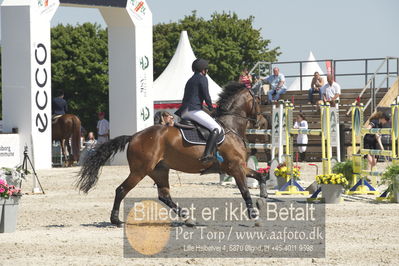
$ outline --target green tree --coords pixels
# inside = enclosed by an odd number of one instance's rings
[[[279,47],[269,49],[270,41],[263,39],[260,33],[260,29],[253,29],[253,23],[254,17],[252,16],[246,19],[239,19],[236,13],[214,13],[209,21],[197,16],[194,10],[191,15],[185,17],[178,22],[174,22],[166,24],[158,24],[154,26],[154,78],[156,79],[163,71],[171,59],[176,49],[181,31],[186,29],[195,55],[209,60],[210,64],[209,68],[211,77],[219,84],[223,85],[232,80],[237,80],[240,73],[243,67],[251,68],[257,61],[276,61],[278,54],[280,56]]]
[[[76,114],[82,120],[82,125],[86,130],[95,131],[96,127],[98,111],[105,111],[108,113],[109,104],[108,93],[108,44],[107,31],[96,24],[87,23],[75,26],[67,25],[59,25],[51,29],[52,47],[52,88],[53,96],[59,90],[64,90],[70,113]]]

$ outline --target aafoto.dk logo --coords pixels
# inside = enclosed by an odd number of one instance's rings
[[[39,7],[44,7],[42,6],[46,7],[48,6],[48,4],[49,0],[38,0],[37,2]]]

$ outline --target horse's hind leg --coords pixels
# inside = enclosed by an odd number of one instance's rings
[[[73,163],[74,161],[72,152],[70,143],[70,139],[65,139],[65,145],[67,148],[68,155],[67,164],[68,167],[73,165]]]
[[[154,181],[156,183],[158,190],[158,194],[159,200],[172,209],[177,215],[185,220],[187,225],[193,225],[187,219],[189,218],[188,214],[173,201],[170,194],[169,175],[169,168],[168,168],[160,163],[156,166],[156,167],[149,175]]]
[[[116,225],[121,228],[122,223],[119,219],[119,211],[121,202],[128,192],[132,189],[144,178],[146,174],[137,172],[133,173],[131,172],[129,175],[121,185],[117,187],[112,211],[110,219],[112,224]]]
[[[63,158],[64,162],[63,160],[64,167],[67,167],[68,157],[66,153],[65,146],[65,141],[66,140],[62,139],[61,138],[60,142]]]

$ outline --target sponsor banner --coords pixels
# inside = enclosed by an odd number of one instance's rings
[[[48,20],[52,20],[51,19],[55,13],[59,5],[59,0],[32,0],[31,7],[34,14]]]
[[[142,0],[127,0],[127,5],[126,7],[130,15],[136,24],[137,22],[144,21],[149,19],[152,20],[152,18],[148,18],[152,16],[147,4],[146,1]]]
[[[286,140],[285,136],[286,132],[286,123],[285,114],[284,110],[281,114],[280,113],[279,108],[274,108],[273,111],[272,116],[273,114],[272,121],[272,146],[275,148],[279,148],[279,142],[280,134],[279,136],[280,126],[280,114],[282,116],[282,124],[283,122],[282,129],[282,145],[284,145],[286,144]]]
[[[59,0],[36,0],[31,2],[31,11],[34,15],[30,25],[31,39],[31,119],[32,123],[31,128],[33,159],[36,168],[47,168],[51,167],[51,101],[52,97],[51,90],[51,53],[50,30],[50,23],[51,19],[59,5]]]
[[[339,138],[339,112],[337,108],[335,107],[330,107],[330,122],[331,142],[331,146],[336,147],[338,147],[339,143],[337,143]]]
[[[175,202],[183,215],[197,226],[191,227],[186,226],[181,218],[171,209],[154,199],[134,199],[130,198],[124,200],[124,218],[125,224],[123,241],[124,257],[133,258],[180,258],[268,258],[272,257],[287,258],[325,258],[325,204],[319,204],[298,202],[293,199],[286,198],[276,202],[269,201],[262,204],[259,210],[256,206],[249,213],[242,198],[177,198]],[[260,226],[254,226],[257,220]]]
[[[0,166],[3,167],[10,167],[8,168],[14,167],[21,164],[21,159],[19,146],[20,140],[20,136],[17,134],[0,134]]]

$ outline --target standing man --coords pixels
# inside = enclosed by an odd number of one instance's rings
[[[308,104],[313,104],[313,95],[314,93],[318,93],[321,101],[322,97],[320,90],[323,85],[324,85],[324,81],[322,77],[320,76],[319,72],[315,72],[311,82],[311,88],[309,89],[308,98]]]
[[[68,110],[67,103],[65,99],[64,98],[64,92],[61,90],[59,90],[56,95],[57,96],[52,99],[52,113],[53,117],[59,115],[65,115]]]
[[[97,124],[97,136],[98,134],[97,144],[99,145],[108,141],[109,139],[109,123],[105,118],[105,113],[103,112],[99,112],[98,115],[99,120]]]
[[[330,73],[328,76],[327,74],[327,84],[324,85],[320,90],[322,94],[322,99],[325,103],[329,102],[332,108],[333,107],[335,106],[335,101],[338,100],[341,93],[341,88],[339,84],[335,82],[334,83],[333,77]]]
[[[280,99],[280,95],[285,93],[287,89],[285,85],[285,78],[283,74],[279,72],[279,68],[274,66],[273,71],[273,75],[271,75],[265,78],[264,81],[265,82],[270,84],[270,89],[268,92],[268,97],[269,103],[276,102]]]

